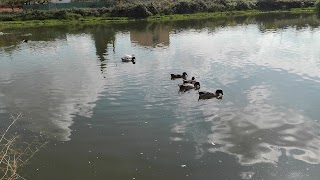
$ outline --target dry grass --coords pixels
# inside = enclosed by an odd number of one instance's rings
[[[12,11],[12,8],[0,8],[0,12],[20,12],[24,10],[20,8],[14,8],[14,11]]]
[[[26,179],[19,175],[19,174],[23,166],[25,166],[29,161],[46,143],[40,141],[39,137],[34,139],[31,143],[23,142],[22,138],[16,133],[11,133],[10,130],[15,123],[22,117],[22,113],[11,117],[12,122],[3,133],[0,137],[0,180],[5,180]]]

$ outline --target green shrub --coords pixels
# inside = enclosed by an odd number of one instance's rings
[[[163,7],[161,11],[161,14],[164,15],[169,15],[174,13],[172,8],[170,7]]]
[[[252,3],[251,5],[249,1],[238,0],[240,1],[236,1],[235,10],[248,10],[252,9]]]
[[[82,16],[79,14],[71,13],[67,13],[67,18],[69,19],[73,19],[77,20],[81,18]]]
[[[256,8],[260,10],[287,10],[293,8],[311,7],[314,5],[314,1],[306,0],[258,0],[256,4]]]
[[[152,15],[160,14],[159,13],[159,11],[157,7],[155,7],[157,6],[152,3],[151,3],[146,6],[146,7],[149,12],[153,14]]]
[[[175,14],[190,14],[200,12],[204,12],[208,11],[208,6],[205,2],[201,1],[180,1],[173,5],[172,9]]]
[[[316,2],[313,0],[306,0],[302,1],[302,7],[306,8],[307,7],[314,7]]]
[[[150,13],[146,7],[147,6],[141,5],[143,4],[139,4],[136,6],[132,7],[131,11],[129,11],[129,17],[139,17],[137,18],[143,17],[147,17],[153,14],[151,13]]]
[[[16,20],[13,15],[1,15],[0,17],[0,21],[12,21]]]
[[[105,15],[110,13],[110,8],[106,8],[105,7],[101,8],[97,9],[97,10],[100,14],[101,15]]]
[[[185,14],[192,13],[191,10],[191,9],[188,2],[184,1],[181,1],[177,3],[173,6],[173,12],[176,14]]]
[[[29,20],[63,19],[79,19],[82,17],[120,17],[143,18],[153,15],[187,14],[202,12],[215,12],[239,10],[248,10],[255,9],[267,11],[280,10],[285,10],[293,8],[308,7],[316,7],[317,11],[320,15],[320,0],[316,4],[314,0],[183,0],[171,1],[164,0],[160,1],[157,1],[141,3],[126,3],[107,8],[76,8],[61,10],[49,10],[45,11],[35,10],[31,10],[13,13],[0,13],[0,21]]]
[[[53,14],[53,18],[56,19],[66,19],[67,17],[67,12],[64,10],[58,10],[60,11],[55,11]],[[47,18],[48,16],[50,14],[47,14]]]
[[[215,3],[210,3],[208,6],[208,12],[220,12],[225,10],[226,8],[224,5]]]
[[[153,14],[152,13],[148,11],[148,10],[144,4],[126,4],[124,5],[119,5],[112,8],[110,13],[111,13],[112,16],[128,17],[139,18],[144,18],[149,16]]]

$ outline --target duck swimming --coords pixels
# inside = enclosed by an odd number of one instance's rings
[[[121,58],[122,62],[133,62],[131,63],[135,64],[135,59],[136,59],[134,54],[130,55],[128,55],[126,54],[125,56]]]
[[[188,91],[192,89],[199,90],[200,88],[200,84],[199,82],[195,82],[194,84],[189,83],[179,84],[178,87],[179,85],[179,90],[180,92],[184,92]]]
[[[183,80],[183,83],[186,84],[187,83],[194,84],[198,81],[195,80],[195,76],[194,78],[193,76],[191,80]]]
[[[174,80],[172,79],[183,78],[185,81],[187,77],[188,76],[186,72],[183,72],[182,75],[178,74],[171,74],[171,79]]]
[[[209,99],[213,98],[222,99],[223,95],[223,91],[221,89],[217,89],[215,93],[203,91],[199,92],[199,99]]]

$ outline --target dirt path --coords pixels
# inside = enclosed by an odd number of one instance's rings
[[[0,12],[12,12],[12,9],[10,8],[0,8]],[[20,12],[24,9],[15,8],[14,7],[14,12]]]

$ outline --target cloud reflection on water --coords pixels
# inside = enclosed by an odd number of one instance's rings
[[[31,48],[22,52],[16,52],[16,56],[14,60],[18,66],[12,66],[4,71],[0,71],[1,83],[5,81],[10,83],[1,86],[0,93],[1,110],[10,113],[23,112],[26,128],[34,132],[41,132],[52,138],[63,141],[70,140],[71,131],[70,127],[73,123],[74,116],[78,115],[90,118],[96,101],[98,100],[100,93],[104,90],[105,82],[100,80],[102,77],[98,65],[89,61],[95,60],[94,56],[90,57],[93,50],[91,44],[93,44],[92,40],[90,36],[74,36],[70,35],[68,37],[68,44],[63,44],[59,43],[59,48],[52,49],[56,45],[47,42],[43,49],[37,46],[36,56],[32,55],[34,50]],[[29,54],[29,61],[23,60],[23,54]],[[22,72],[19,67],[24,67]]]
[[[273,85],[259,84],[264,78],[252,78],[265,68],[273,71],[273,75],[288,74],[294,74],[292,81],[298,80],[309,79],[315,82],[319,82],[320,76],[318,69],[320,53],[314,47],[320,47],[319,41],[313,41],[320,38],[319,31],[312,31],[307,28],[302,30],[294,30],[290,28],[275,32],[267,31],[263,33],[259,32],[255,25],[226,28],[213,34],[210,41],[206,32],[197,33],[192,36],[181,36],[179,40],[179,49],[198,50],[199,62],[194,66],[200,65],[206,68],[197,69],[200,76],[205,88],[210,88],[222,85],[237,94],[231,94],[220,104],[215,100],[203,102],[196,108],[203,113],[203,116],[194,116],[196,110],[184,98],[179,99],[178,106],[175,112],[182,119],[174,124],[171,130],[176,138],[184,133],[190,136],[176,139],[180,141],[194,139],[197,157],[204,153],[198,149],[211,152],[223,152],[237,156],[241,164],[271,163],[275,164],[279,161],[279,157],[283,155],[289,156],[307,163],[316,164],[320,163],[319,149],[320,141],[315,122],[306,114],[298,109],[293,109],[288,106],[284,107],[274,102],[278,94],[273,94]],[[205,128],[196,127],[204,117],[204,122],[212,122],[210,133],[206,132]],[[239,80],[252,87],[243,92],[241,88],[236,91],[232,90],[238,85]],[[172,38],[171,48],[175,46],[175,39]],[[242,79],[251,78],[249,83]],[[212,143],[217,145],[208,147]],[[243,89],[243,84],[238,86]],[[244,99],[238,96],[246,96]]]
[[[205,130],[197,125],[203,123],[200,118],[194,118],[197,110],[188,109],[189,105],[187,100],[181,100],[181,105],[176,112],[182,119],[174,124],[171,130],[174,134],[171,139],[173,141],[195,141],[196,158],[200,158],[207,152],[215,153],[216,152],[222,152],[236,156],[241,164],[246,165],[261,163],[268,163],[277,164],[280,156],[285,155],[312,164],[316,164],[320,163],[320,142],[319,133],[316,132],[315,123],[303,115],[303,112],[297,111],[287,108],[279,107],[269,104],[268,98],[271,98],[272,92],[269,86],[264,85],[253,86],[245,92],[248,102],[247,106],[240,108],[236,108],[233,103],[226,103],[226,107],[218,108],[215,100],[205,102],[198,107],[202,112],[205,118],[205,122],[211,124],[210,132],[205,132]]]
[[[264,85],[254,86],[246,92],[249,103],[246,107],[238,109],[234,108],[224,108],[222,112],[218,113],[219,117],[212,121],[211,132],[208,136],[208,144],[213,142],[219,146],[209,148],[208,152],[223,152],[234,155],[238,158],[241,164],[272,163],[277,163],[284,149],[287,156],[291,156],[296,159],[309,163],[314,164],[320,163],[320,139],[313,127],[314,123],[300,112],[290,109],[282,107],[278,107],[268,104],[268,99],[272,94],[268,86]]]

